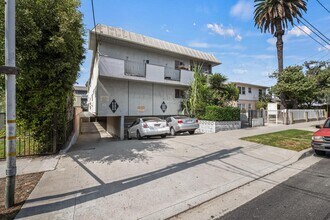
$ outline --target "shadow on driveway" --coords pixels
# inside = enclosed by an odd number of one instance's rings
[[[23,208],[19,214],[19,217],[22,218],[44,213],[46,213],[64,209],[70,207],[103,197],[107,196],[141,185],[170,175],[193,167],[199,165],[207,163],[212,161],[219,160],[229,157],[233,154],[238,153],[242,147],[237,147],[235,148],[222,150],[186,161],[179,163],[151,172],[125,179],[108,183],[105,183],[80,162],[78,159],[71,155],[68,155],[77,163],[97,181],[98,181],[100,185],[61,194],[37,198],[26,201],[26,203],[31,203],[41,201],[50,200],[58,198],[63,198],[67,196],[77,196],[74,198],[70,198],[55,202],[49,202],[48,204],[38,205],[31,207]]]

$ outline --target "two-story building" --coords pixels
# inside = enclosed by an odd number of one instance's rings
[[[97,25],[89,34],[89,48],[93,53],[90,75],[88,86],[88,99],[89,111],[98,117],[106,117],[107,123],[107,131],[123,140],[125,132],[124,130],[129,122],[133,120],[137,117],[146,116],[156,116],[163,117],[182,113],[182,102],[185,98],[185,90],[189,88],[193,80],[194,76],[192,69],[195,64],[202,65],[204,72],[211,74],[213,66],[221,64],[212,54],[203,52],[139,34],[112,27],[101,25]]]
[[[243,109],[248,110],[256,110],[256,104],[260,97],[266,94],[266,90],[270,87],[264,86],[251,84],[239,82],[234,82],[239,90],[239,98],[237,102],[237,107],[239,107],[242,111]]]

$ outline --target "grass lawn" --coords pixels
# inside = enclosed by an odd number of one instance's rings
[[[277,147],[291,150],[300,151],[306,149],[310,147],[311,139],[313,132],[293,129],[289,129],[291,130],[288,130],[277,132],[259,135],[248,137],[240,138],[243,140],[254,142],[261,144]]]

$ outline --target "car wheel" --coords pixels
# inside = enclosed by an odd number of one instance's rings
[[[127,131],[127,139],[130,140],[132,139],[129,134],[129,131]]]
[[[319,156],[323,156],[327,153],[325,151],[315,150],[314,149],[315,154]]]
[[[173,137],[174,135],[175,137],[176,133],[173,127],[171,127],[170,132]]]
[[[195,133],[195,130],[191,131],[189,131],[190,136],[191,135]]]
[[[136,136],[139,141],[140,139],[141,141],[142,137],[139,131],[137,129],[137,135]]]
[[[166,134],[162,135],[161,134],[161,138],[165,138],[166,136]]]

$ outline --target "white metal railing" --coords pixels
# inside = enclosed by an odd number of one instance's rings
[[[146,64],[141,62],[137,62],[128,60],[125,60],[125,75],[135,76],[144,77],[146,76]]]
[[[165,79],[169,80],[180,81],[180,70],[179,70],[169,67],[166,66],[165,69]]]

